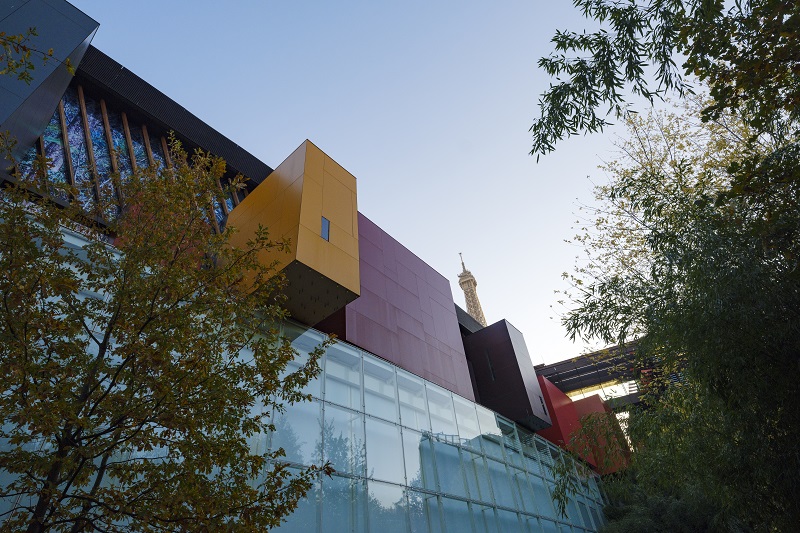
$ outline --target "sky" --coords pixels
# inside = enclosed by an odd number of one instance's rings
[[[488,324],[505,318],[523,333],[534,364],[550,363],[574,357],[600,346],[569,342],[558,318],[565,310],[556,291],[567,288],[561,274],[572,270],[580,249],[566,242],[578,231],[579,207],[593,203],[592,186],[607,180],[597,166],[614,155],[613,139],[624,132],[617,128],[559,143],[556,152],[539,159],[531,156],[531,122],[538,114],[538,99],[551,80],[537,66],[538,59],[552,51],[551,38],[557,29],[583,30],[588,24],[568,1],[376,0],[369,1],[219,0],[69,0],[101,24],[93,44],[273,168],[308,138],[357,178],[358,209],[449,280],[456,303],[466,307],[456,278],[461,269],[459,252],[478,282],[478,293]]]

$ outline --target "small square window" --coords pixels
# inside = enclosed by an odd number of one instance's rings
[[[330,238],[330,221],[323,216],[321,219],[321,234],[322,238],[329,242]]]

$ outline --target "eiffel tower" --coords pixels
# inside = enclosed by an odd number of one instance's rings
[[[478,296],[476,288],[478,283],[473,275],[464,265],[463,256],[459,252],[463,271],[458,276],[459,280],[459,284],[464,293],[467,307],[468,314],[483,326],[486,327],[487,325]]]

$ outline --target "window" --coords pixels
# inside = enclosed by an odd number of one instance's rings
[[[323,216],[321,219],[321,234],[322,238],[329,242],[330,238],[330,221]]]

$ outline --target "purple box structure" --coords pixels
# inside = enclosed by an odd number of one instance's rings
[[[448,280],[359,212],[358,222],[361,292],[360,297],[346,306],[344,316],[334,316],[319,325],[320,329],[335,333],[345,340],[379,356],[398,366],[471,400],[475,400],[466,358],[460,334],[452,293]]]

